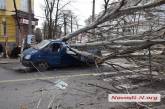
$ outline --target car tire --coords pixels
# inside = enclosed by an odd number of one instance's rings
[[[45,61],[41,61],[43,62],[39,62],[36,67],[38,71],[39,70],[41,72],[42,72],[46,71],[49,67],[48,63]]]

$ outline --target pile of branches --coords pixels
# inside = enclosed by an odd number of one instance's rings
[[[150,73],[152,70],[159,71],[165,71],[161,69],[165,64],[164,60],[165,56],[164,57],[165,49],[165,0],[119,0],[116,2],[110,2],[110,0],[104,0],[104,9],[97,17],[95,21],[85,27],[78,30],[62,38],[63,41],[67,41],[72,38],[77,36],[82,33],[88,35],[89,42],[85,43],[77,44],[70,45],[78,49],[72,49],[79,54],[86,56],[86,58],[91,58],[95,60],[97,65],[99,64],[115,58],[124,58],[130,60],[139,65],[143,67],[147,65],[150,69]],[[87,48],[97,48],[103,51],[108,55],[99,56],[91,53],[85,52],[80,51]],[[151,67],[154,66],[154,68]]]

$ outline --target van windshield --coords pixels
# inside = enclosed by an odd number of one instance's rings
[[[50,40],[43,40],[43,41],[39,43],[34,46],[35,49],[41,49],[48,45],[50,42]]]

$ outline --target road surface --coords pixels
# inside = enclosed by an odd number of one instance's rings
[[[42,72],[38,72],[35,70],[28,69],[24,67],[20,64],[18,60],[13,62],[12,60],[5,62],[6,61],[0,62],[0,109],[129,109],[129,108],[133,109],[137,109],[140,104],[132,103],[112,103],[108,102],[108,94],[113,93],[126,93],[126,89],[125,87],[130,86],[129,90],[133,93],[150,93],[157,92],[164,93],[165,87],[164,88],[165,80],[160,81],[156,81],[150,85],[146,80],[141,77],[135,82],[136,77],[141,75],[134,75],[135,79],[130,79],[137,84],[132,84],[126,85],[124,81],[128,84],[128,79],[114,71],[107,66],[103,65],[96,69],[96,67],[70,67],[66,68],[54,69],[48,71]],[[155,106],[155,109],[165,109],[164,98],[161,103],[149,103],[145,105],[150,106]],[[116,90],[113,85],[114,81],[119,80],[115,86],[118,84],[123,87],[123,90]],[[144,87],[139,84],[143,82],[147,84]],[[131,66],[125,63],[119,65]],[[123,60],[117,60],[117,62],[123,62]],[[123,82],[123,85],[119,84]],[[134,85],[137,88],[133,88]],[[125,73],[128,74],[130,73]]]
[[[50,104],[51,100],[52,98],[53,100],[53,96],[58,94],[59,93],[67,93],[64,91],[66,90],[62,91],[57,87],[55,86],[55,82],[59,80],[66,82],[68,85],[71,81],[73,82],[79,80],[90,78],[92,77],[93,78],[94,76],[99,74],[96,68],[94,67],[73,67],[65,68],[55,69],[48,71],[43,72],[39,72],[32,70],[27,69],[22,66],[19,62],[20,61],[10,62],[4,62],[4,61],[0,63],[0,108],[3,109],[19,109],[25,107],[23,108],[32,109],[36,108],[43,109],[47,109]],[[85,89],[84,91],[80,88],[80,89],[76,86],[75,90],[82,91],[84,93],[87,93]],[[94,91],[89,91],[90,94]],[[68,104],[68,97],[67,96],[67,100]],[[69,104],[65,107],[67,108]],[[73,102],[70,103],[73,105]],[[76,78],[77,80],[73,79]]]

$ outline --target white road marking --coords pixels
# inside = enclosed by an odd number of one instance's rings
[[[43,77],[34,78],[22,79],[8,80],[2,80],[1,79],[0,84],[4,83],[8,83],[19,82],[29,81],[40,80],[46,80],[58,78],[66,78],[75,77],[88,76],[96,76],[101,74],[99,73],[87,73],[89,74],[85,74],[71,75],[67,75],[59,76],[55,76],[51,77],[53,76]]]

